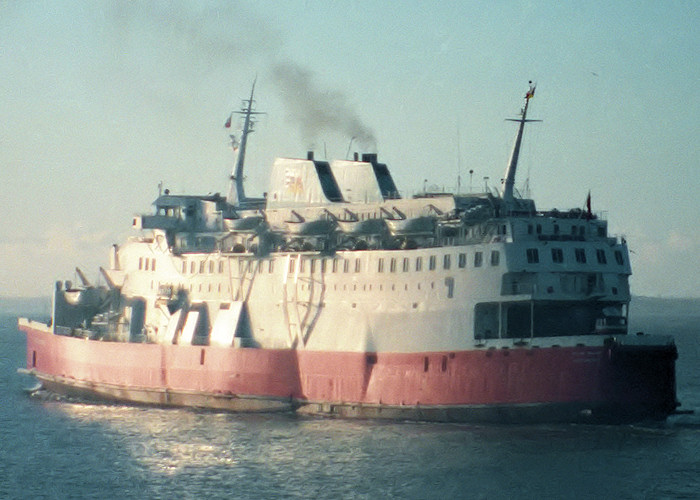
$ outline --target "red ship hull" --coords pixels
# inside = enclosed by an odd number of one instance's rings
[[[568,347],[489,349],[452,352],[409,353],[365,353],[169,345],[108,342],[56,335],[27,324],[19,325],[27,333],[27,367],[50,391],[138,403],[211,408],[239,411],[292,410],[346,416],[447,421],[580,421],[613,422],[665,418],[676,409],[675,378],[676,346],[622,346],[614,343],[596,347]]]

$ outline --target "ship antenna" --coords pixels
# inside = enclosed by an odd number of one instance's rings
[[[346,159],[345,157],[346,161],[349,157],[353,142],[356,138],[354,135],[353,137],[351,137],[346,154]]]
[[[521,117],[516,119],[508,119],[506,120],[520,123],[511,157],[506,172],[504,186],[502,196],[507,208],[511,208],[514,201],[514,194],[513,196],[515,178],[518,160],[525,123],[542,121],[540,120],[530,120],[526,119],[530,99],[534,97],[536,84],[529,80],[529,88],[525,96],[525,104],[521,111]]]
[[[244,115],[244,121],[239,144],[232,135],[232,145],[237,154],[236,160],[233,171],[230,177],[230,183],[228,203],[236,207],[240,207],[246,200],[243,182],[244,178],[243,174],[246,148],[248,135],[254,131],[255,115],[265,114],[262,112],[253,111],[254,101],[254,92],[257,76],[253,83],[249,99],[243,99],[241,110],[230,113]],[[225,124],[229,128],[231,118]]]

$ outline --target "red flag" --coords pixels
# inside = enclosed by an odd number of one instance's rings
[[[231,127],[232,119],[232,113],[226,121],[225,124],[225,128],[229,128]]]
[[[528,91],[526,94],[525,99],[528,100],[534,97],[536,84],[533,84],[531,80],[529,83],[530,86]]]

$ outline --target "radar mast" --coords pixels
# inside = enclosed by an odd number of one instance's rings
[[[505,180],[502,195],[507,210],[511,210],[514,205],[514,187],[516,171],[525,123],[532,122],[538,122],[542,120],[528,120],[526,117],[530,99],[534,97],[536,84],[529,80],[529,88],[525,96],[525,104],[520,113],[521,117],[514,119],[508,119],[506,120],[520,123],[511,157],[504,177]]]
[[[227,199],[228,203],[236,208],[240,208],[246,203],[247,199],[244,189],[244,178],[243,174],[246,148],[248,135],[254,131],[255,119],[255,115],[264,114],[253,110],[254,102],[254,91],[257,77],[253,83],[249,99],[242,100],[241,110],[232,112],[226,123],[226,128],[230,127],[232,118],[234,113],[244,116],[240,142],[239,143],[233,134],[231,137],[233,150],[237,153],[233,171],[230,176],[230,185]]]

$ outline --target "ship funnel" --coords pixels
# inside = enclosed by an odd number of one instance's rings
[[[363,153],[362,156],[362,161],[368,163],[376,164],[378,161],[378,155],[375,153]]]
[[[507,120],[520,123],[511,157],[504,177],[504,186],[502,196],[507,206],[512,206],[514,199],[514,187],[516,171],[525,123],[532,122],[538,122],[542,120],[530,120],[526,119],[530,99],[534,97],[536,84],[530,81],[528,90],[525,96],[525,104],[521,111],[521,117],[516,119],[509,119]]]

